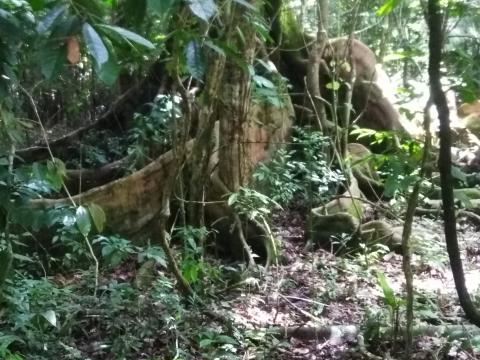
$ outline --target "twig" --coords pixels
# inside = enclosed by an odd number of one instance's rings
[[[47,135],[46,130],[41,119],[35,102],[31,94],[23,87],[19,85],[19,87],[29,100],[32,106],[37,121],[41,129],[42,135],[44,139],[47,150],[54,165],[56,165],[56,160],[50,147]],[[94,298],[97,294],[97,290],[99,282],[99,262],[97,257],[94,252],[90,241],[86,235],[84,235],[84,239],[87,245],[90,254],[94,262],[95,268],[94,280],[95,278]],[[68,189],[65,183],[62,178],[62,186],[68,198],[72,205],[76,208],[77,206]]]

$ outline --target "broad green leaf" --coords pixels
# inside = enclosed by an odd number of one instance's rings
[[[112,57],[110,55],[109,60],[109,61],[102,66],[100,70],[96,71],[99,77],[102,81],[104,83],[108,86],[113,86],[115,83],[118,77],[120,70],[119,65],[118,67],[117,62],[113,61]]]
[[[91,224],[90,217],[88,210],[83,206],[79,206],[76,211],[75,218],[77,226],[80,232],[83,236],[87,236],[90,232],[91,228]]]
[[[65,63],[66,55],[65,51],[65,47],[56,48],[48,47],[44,47],[39,51],[38,56],[42,75],[48,80],[52,79],[59,75],[62,70]]]
[[[390,13],[400,4],[402,0],[386,0],[381,7],[377,10],[376,15],[379,16],[384,16],[389,14]]]
[[[101,207],[96,204],[92,203],[88,205],[88,209],[91,217],[95,226],[98,231],[98,232],[102,232],[104,228],[106,221],[106,217],[105,213]]]
[[[82,30],[83,35],[86,42],[87,48],[89,52],[92,56],[97,65],[97,69],[101,69],[102,66],[108,61],[109,57],[108,51],[102,39],[91,25],[87,23],[84,23]]]
[[[202,82],[205,71],[205,67],[202,50],[199,45],[197,41],[191,41],[187,44],[186,51],[186,58],[187,68],[192,77]]]
[[[139,35],[135,33],[125,29],[117,26],[105,25],[101,25],[101,27],[109,30],[117,34],[121,37],[126,41],[130,41],[142,46],[150,49],[154,49],[155,47],[153,43]]]
[[[194,15],[195,15],[206,22],[208,22],[210,18],[214,16],[217,11],[217,7],[214,1],[212,0],[190,0],[188,3],[190,9]]]
[[[42,315],[53,327],[57,327],[57,322],[56,313],[52,310],[46,310]]]
[[[56,7],[49,11],[43,18],[39,23],[37,26],[37,32],[41,34],[42,34],[50,30],[52,26],[55,22],[64,12],[66,8],[64,4],[60,6]]]

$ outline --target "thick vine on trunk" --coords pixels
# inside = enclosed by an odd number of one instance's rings
[[[475,308],[465,283],[465,279],[461,257],[457,238],[455,209],[453,187],[453,180],[451,170],[451,135],[449,115],[449,110],[446,98],[441,86],[441,77],[440,68],[442,57],[443,36],[442,29],[442,14],[440,9],[439,0],[428,0],[428,25],[430,30],[429,39],[429,52],[430,56],[429,63],[430,90],[432,95],[433,101],[437,108],[439,114],[440,126],[440,136],[439,168],[440,174],[442,195],[444,224],[446,243],[453,275],[460,303],[466,315],[467,319],[477,326],[480,326],[480,312]]]

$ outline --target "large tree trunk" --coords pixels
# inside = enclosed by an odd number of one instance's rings
[[[161,209],[161,197],[162,189],[171,172],[174,160],[174,154],[171,150],[140,170],[130,175],[74,196],[73,200],[77,203],[95,203],[101,206],[107,215],[108,228],[112,231],[125,235],[131,235],[144,230],[155,217]],[[251,167],[268,158],[269,154],[287,137],[292,121],[292,106],[286,97],[284,107],[279,108],[263,105],[253,105],[247,115],[248,126],[245,131],[243,139],[248,146],[248,153],[252,155],[248,160]],[[219,133],[217,125],[214,130],[214,137],[215,144],[209,161],[208,178],[218,167]],[[34,206],[45,207],[71,203],[68,198],[62,199],[45,199],[33,201]],[[215,186],[215,182],[211,182],[207,200],[223,200],[224,190]],[[226,207],[219,205],[213,205],[206,207],[212,217],[220,217],[225,215]],[[190,140],[186,145],[187,156],[191,153],[194,140]]]

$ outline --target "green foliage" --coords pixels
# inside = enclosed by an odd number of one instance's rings
[[[129,154],[134,157],[134,163],[140,166],[151,159],[152,156],[157,156],[165,152],[171,147],[172,135],[176,121],[182,117],[180,103],[181,99],[177,96],[159,95],[151,105],[149,115],[135,114],[133,118],[133,125],[129,136],[131,144],[128,150]]]
[[[116,65],[117,51],[111,44],[122,42],[130,46],[139,45],[134,49],[138,51],[151,50],[156,46],[138,34],[118,26],[110,25],[103,22],[106,17],[106,3],[93,0],[77,0],[66,3],[58,0],[45,2],[37,2],[33,5],[25,1],[3,1],[0,5],[0,15],[5,26],[0,26],[0,33],[2,40],[0,44],[0,57],[3,91],[6,92],[17,80],[22,71],[21,65],[33,65],[33,63],[23,63],[20,50],[28,49],[30,58],[41,58],[42,73],[49,80],[53,79],[66,70],[67,49],[65,44],[58,41],[59,38],[77,37],[81,38],[88,53],[93,61],[96,72],[102,80],[111,85],[115,82],[118,72]]]
[[[252,79],[253,95],[253,101],[265,103],[276,107],[280,107],[284,106],[284,94],[288,92],[287,85],[288,80],[280,75],[274,65],[270,61],[266,62],[260,59],[257,59],[257,67],[249,66],[250,75]]]
[[[385,189],[383,194],[387,197],[394,198],[398,196],[403,196],[407,195],[413,184],[418,181],[419,165],[423,155],[423,143],[413,139],[407,138],[398,140],[397,135],[391,132],[382,132],[369,129],[363,129],[357,128],[350,133],[359,139],[369,138],[372,146],[381,146],[385,151],[381,154],[374,154],[371,159],[375,163],[375,167],[378,172],[384,179]]]
[[[182,275],[190,285],[198,285],[199,291],[201,288],[200,280],[204,280],[209,272],[209,265],[203,260],[203,253],[204,249],[201,245],[210,232],[205,227],[197,228],[190,226],[185,226],[187,227],[176,228],[174,238],[179,240],[183,243],[183,247],[181,263],[181,267]]]
[[[117,236],[99,236],[92,242],[93,244],[100,243],[102,248],[101,253],[106,265],[114,268],[118,266],[130,255],[136,252],[135,247],[127,240]]]
[[[220,334],[213,329],[207,329],[199,334],[199,346],[202,351],[202,355],[207,358],[232,359],[238,359],[238,356],[235,356],[239,344],[237,340],[228,335]]]
[[[295,127],[292,147],[288,149],[279,149],[268,163],[263,163],[259,165],[253,176],[258,184],[272,200],[286,206],[293,200],[295,195],[299,195],[303,201],[310,201],[314,203],[323,202],[336,192],[336,187],[344,178],[340,171],[336,169],[332,169],[328,161],[329,141],[318,132],[305,130]]]

